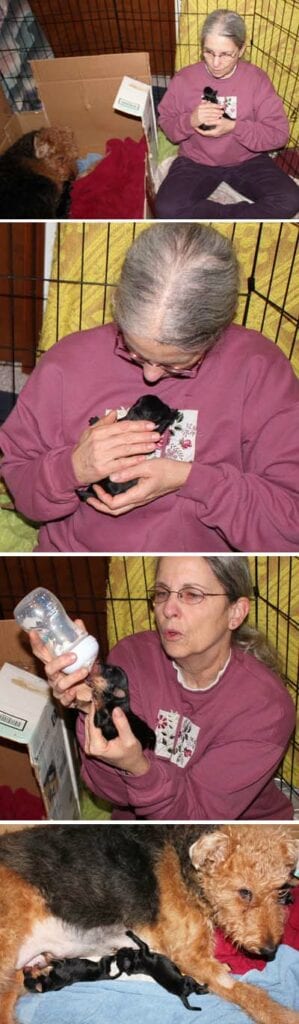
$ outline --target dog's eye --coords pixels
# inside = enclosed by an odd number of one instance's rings
[[[246,888],[241,888],[239,891],[240,898],[247,902],[251,902],[253,894],[252,894],[251,890],[250,890]]]
[[[278,899],[278,903],[285,905],[289,905],[293,903],[294,902],[294,898],[291,887],[287,885],[279,889],[277,899]]]

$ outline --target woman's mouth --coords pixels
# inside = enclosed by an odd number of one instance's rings
[[[169,630],[164,630],[162,635],[163,635],[164,640],[174,640],[181,639],[183,635],[179,632],[174,630],[167,629]]]

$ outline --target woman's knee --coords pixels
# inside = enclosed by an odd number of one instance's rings
[[[175,219],[180,217],[179,203],[177,195],[173,189],[167,187],[167,178],[160,187],[155,199],[155,216],[159,219]]]

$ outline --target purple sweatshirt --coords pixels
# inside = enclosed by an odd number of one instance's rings
[[[176,669],[163,650],[157,633],[149,631],[134,635],[119,642],[109,656],[109,661],[122,667],[128,674],[132,709],[156,731],[156,750],[146,753],[151,766],[146,775],[134,776],[81,753],[83,779],[95,793],[110,800],[120,810],[113,813],[115,817],[127,816],[129,806],[137,817],[168,820],[284,819],[293,817],[291,804],[271,779],[285,752],[295,723],[295,711],[293,703],[280,678],[253,656],[233,647],[230,663],[218,683],[205,690],[186,689],[178,680]],[[84,714],[78,718],[78,736],[81,747],[84,743]]]
[[[298,460],[298,413],[299,385],[286,358],[280,349],[258,333],[236,325],[230,326],[201,364],[183,377],[166,376],[153,386],[146,384],[140,367],[115,352],[116,327],[109,325],[71,335],[57,344],[43,356],[20,394],[17,404],[0,431],[0,445],[4,453],[3,476],[15,499],[17,509],[31,520],[46,524],[40,530],[39,551],[82,552],[226,551],[232,548],[251,552],[299,550]],[[128,407],[142,394],[155,394],[173,407],[188,411],[192,429],[189,449],[184,448],[185,442],[177,439],[175,457],[183,458],[192,451],[192,467],[186,482],[180,489],[116,518],[99,512],[79,500],[71,459],[72,450],[92,415],[104,416],[106,409]]]
[[[159,106],[159,125],[170,140],[174,143],[180,143],[179,154],[199,163],[214,166],[232,166],[254,157],[261,153],[282,147],[287,143],[289,134],[288,123],[281,100],[277,95],[266,73],[253,65],[241,60],[230,78],[216,79],[207,70],[203,61],[184,68],[174,76]],[[215,137],[199,135],[191,126],[190,117],[193,110],[199,105],[205,86],[210,86],[218,91],[218,99],[224,99],[227,113],[237,121],[234,130],[223,136]]]

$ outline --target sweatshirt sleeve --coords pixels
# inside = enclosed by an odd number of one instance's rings
[[[193,462],[187,481],[177,493],[179,500],[194,499],[198,518],[207,526],[219,532],[233,549],[247,551],[297,551],[299,543],[299,458],[298,439],[299,417],[299,385],[285,356],[277,349],[271,365],[262,355],[256,358],[248,372],[244,397],[243,416],[241,431],[241,451],[242,469],[228,460],[218,463],[215,456],[210,463],[206,454],[201,460],[199,447],[197,460]]]
[[[253,97],[253,116],[249,119],[237,118],[234,133],[236,139],[249,151],[257,153],[283,147],[287,143],[289,135],[289,127],[282,101],[276,92],[267,75],[261,73],[258,77]]]
[[[37,522],[50,521],[73,512],[79,504],[79,499],[75,491],[77,482],[73,471],[71,457],[74,443],[67,443],[63,433],[63,371],[44,356],[21,392],[15,408],[0,431],[0,446],[4,456],[1,465],[1,473],[14,499],[17,510],[30,519]]]
[[[190,120],[191,114],[190,110],[184,110],[184,95],[185,89],[179,72],[172,80],[169,85],[167,90],[158,107],[158,125],[162,129],[169,140],[174,143],[178,143],[194,135],[198,136],[192,127]]]

